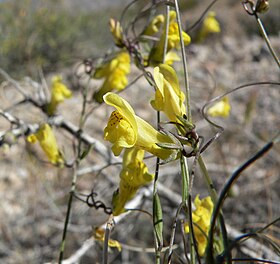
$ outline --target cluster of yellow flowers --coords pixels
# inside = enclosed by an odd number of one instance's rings
[[[100,102],[103,100],[106,104],[114,107],[116,109],[111,114],[107,124],[104,130],[104,139],[112,143],[112,150],[115,156],[119,156],[124,148],[123,166],[120,176],[120,181],[118,190],[114,193],[112,201],[113,207],[113,215],[118,215],[125,212],[125,206],[128,201],[133,198],[139,188],[153,181],[154,175],[149,173],[146,165],[143,161],[145,150],[163,160],[168,160],[171,156],[178,158],[178,149],[174,148],[160,147],[174,144],[173,139],[167,134],[159,132],[143,119],[136,115],[130,104],[120,96],[111,92],[113,90],[122,90],[126,84],[126,79],[125,74],[129,73],[127,66],[122,65],[118,66],[118,56],[99,69],[95,73],[95,78],[102,77],[106,78],[101,88],[95,95],[95,99]],[[185,94],[181,91],[176,71],[169,65],[180,58],[172,50],[177,49],[180,43],[178,25],[176,19],[176,12],[172,11],[170,13],[167,45],[166,64],[161,64],[166,33],[164,26],[166,22],[165,16],[161,15],[157,15],[146,28],[141,35],[146,36],[153,36],[161,32],[159,39],[152,48],[147,59],[147,65],[154,65],[153,78],[155,85],[155,92],[154,97],[151,101],[151,105],[155,110],[163,112],[170,122],[174,124],[179,123],[186,114],[185,99]],[[207,243],[207,237],[209,230],[211,217],[213,209],[213,202],[209,196],[201,200],[197,196],[194,202],[196,207],[192,215],[195,237],[198,244],[198,252],[200,256],[204,255]],[[207,110],[207,114],[214,117],[227,117],[230,111],[230,107],[228,97],[225,97],[223,100],[215,104]],[[220,31],[219,25],[215,18],[215,13],[209,13],[203,24],[200,35],[201,38],[205,38],[209,33],[218,32]],[[115,42],[118,47],[124,47],[124,40],[119,22],[111,19],[110,26]],[[184,45],[188,45],[191,39],[187,33],[183,32]],[[114,65],[117,65],[119,70],[125,69],[122,74],[114,75],[115,70]],[[189,226],[185,225],[185,232],[189,233]],[[128,59],[121,61],[128,64]],[[124,50],[121,54],[124,56]]]
[[[167,22],[165,16],[161,15],[157,15],[151,22],[145,30],[144,29],[143,35],[152,36],[156,34],[161,30],[162,32],[159,41],[155,43],[149,55],[148,62],[149,66],[154,66],[162,63],[164,48],[165,39],[166,34],[166,30],[165,30]],[[179,30],[177,20],[177,16],[175,11],[170,11],[169,18],[169,24],[167,38],[167,49],[166,54],[165,63],[169,65],[173,64],[174,61],[179,61],[180,59],[174,49],[178,49],[180,45],[180,41]],[[184,45],[189,45],[191,41],[191,37],[187,33],[183,31],[182,34]]]
[[[122,49],[108,61],[95,70],[93,78],[98,79],[104,79],[103,84],[94,94],[95,100],[100,103],[104,101],[108,106],[113,106],[116,110],[112,112],[104,131],[104,139],[112,143],[112,150],[115,156],[119,156],[124,148],[122,170],[120,174],[120,181],[118,190],[114,193],[112,201],[113,207],[113,215],[118,215],[125,212],[125,205],[136,193],[138,189],[154,180],[154,175],[148,172],[148,168],[143,160],[146,151],[163,160],[168,160],[171,156],[175,159],[179,157],[179,150],[174,147],[162,147],[174,144],[174,139],[167,133],[160,132],[143,119],[136,115],[130,104],[120,96],[110,91],[121,91],[127,86],[128,82],[127,76],[130,72],[130,54],[125,49],[125,42],[120,22],[110,19],[110,28],[115,44]],[[169,26],[167,38],[167,45],[166,64],[161,64],[163,56],[166,33],[165,26],[167,22],[165,16],[159,15],[155,17],[142,33],[143,36],[153,36],[161,31],[159,39],[153,46],[147,60],[147,65],[155,66],[153,70],[153,79],[155,83],[155,93],[151,103],[152,107],[156,110],[164,113],[171,123],[183,125],[181,120],[186,117],[185,94],[181,91],[176,71],[169,65],[180,59],[173,50],[179,48],[180,40],[176,12],[170,11]],[[213,203],[210,196],[200,200],[198,195],[194,201],[196,208],[192,215],[195,237],[198,244],[198,252],[200,256],[204,256],[213,208]],[[31,143],[39,142],[41,147],[51,163],[61,166],[65,161],[59,149],[54,134],[50,126],[46,123],[41,125],[38,132],[27,137],[27,141]],[[52,81],[51,99],[47,106],[47,113],[51,115],[55,114],[59,103],[72,96],[72,92],[63,84],[61,76],[55,76]],[[208,109],[207,114],[214,117],[228,117],[230,110],[229,99],[225,98]],[[210,13],[204,21],[200,35],[200,39],[205,38],[210,32],[219,32],[220,28],[214,13]],[[104,241],[104,231],[96,228],[95,239]],[[191,38],[187,33],[183,31],[183,40],[185,45],[189,45]],[[116,247],[120,250],[121,246],[117,241],[109,240],[109,246]],[[189,225],[185,225],[185,233],[190,232]]]

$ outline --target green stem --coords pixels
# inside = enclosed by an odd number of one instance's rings
[[[188,71],[186,57],[185,48],[182,33],[182,25],[180,17],[180,13],[179,9],[178,0],[175,0],[175,8],[177,15],[177,21],[179,30],[180,42],[181,47],[182,57],[184,72],[184,77],[186,92],[186,99],[187,113],[187,117],[189,122],[192,122],[191,110],[190,103],[190,91],[189,84]]]
[[[256,12],[255,14],[254,14],[259,27],[261,33],[270,51],[270,52],[278,66],[280,69],[280,63],[279,59],[276,54],[266,33],[266,31],[260,19],[257,14]]]

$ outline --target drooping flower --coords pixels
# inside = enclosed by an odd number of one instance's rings
[[[216,16],[215,12],[211,11],[212,12],[209,12],[207,16],[203,22],[202,28],[201,29],[198,35],[198,41],[203,41],[209,34],[213,33],[217,33],[221,32],[220,25],[218,21],[216,20]]]
[[[103,95],[110,91],[114,90],[121,91],[127,86],[128,82],[127,76],[130,72],[130,57],[128,53],[128,52],[123,51],[123,52],[118,53],[111,61],[103,65],[95,71],[93,78],[98,79],[100,79],[105,78],[105,79],[101,87],[94,95],[95,100],[100,103],[103,101]]]
[[[123,158],[123,166],[122,170],[120,174],[120,178],[119,189],[114,193],[112,202],[113,204],[113,214],[116,216],[124,212],[124,206],[129,200],[133,198],[139,188],[145,185],[150,183],[153,179],[154,175],[149,173],[146,165],[143,161],[144,155],[144,150],[139,149],[135,147],[125,150]]]
[[[39,128],[39,130],[34,134],[32,134],[27,137],[27,141],[34,144],[38,141],[43,151],[44,151],[48,158],[51,163],[58,165],[62,165],[64,161],[63,157],[60,151],[59,150],[55,136],[51,128],[48,124],[42,124]]]
[[[166,54],[167,54],[173,49],[178,49],[180,46],[180,40],[179,29],[176,17],[176,12],[174,11],[170,11],[169,22],[168,34],[167,39],[168,37],[167,44],[167,49]],[[162,34],[161,34],[159,42],[155,45],[151,51],[149,58],[149,61],[151,65],[157,65],[161,63],[162,63],[163,54],[164,50],[165,36],[166,35],[165,26],[163,26]],[[191,43],[191,39],[190,37],[186,32],[182,31],[182,35],[183,41],[185,46]],[[174,61],[170,60],[165,62],[167,63],[168,64]]]
[[[159,66],[154,68],[154,79],[156,84],[156,88],[155,99],[151,101],[153,108],[158,111],[163,111],[169,119],[169,120],[174,122],[178,121],[177,116],[182,117],[186,113],[186,109],[184,104],[185,98],[184,93],[180,90],[179,83],[175,70],[172,67],[165,64],[160,64]]]
[[[47,111],[49,115],[53,115],[56,111],[58,104],[62,103],[65,99],[70,98],[72,95],[72,93],[62,81],[62,77],[58,75],[57,75],[52,78],[51,97],[51,99],[49,103],[47,105]]]
[[[196,208],[192,213],[192,217],[194,233],[197,244],[198,250],[199,255],[202,256],[204,255],[207,244],[207,239],[208,233],[210,229],[211,218],[214,205],[209,195],[201,200],[199,199],[199,195],[197,195],[194,202]],[[185,232],[188,233],[190,232],[189,224],[185,224]]]
[[[93,237],[98,241],[104,242],[105,238],[105,233],[104,229],[100,228],[95,228],[94,232]],[[122,246],[121,248],[121,244],[116,240],[110,239],[108,241],[108,246],[112,248],[117,248],[120,253]]]
[[[103,98],[106,104],[110,105],[116,108],[116,111],[112,112],[107,125],[104,131],[104,138],[112,143],[113,143],[112,150],[115,156],[119,156],[123,148],[130,148],[135,146],[148,152],[164,160],[166,160],[170,155],[174,154],[174,150],[162,148],[157,145],[158,144],[172,143],[172,140],[166,135],[161,133],[156,130],[148,123],[136,115],[135,114],[133,109],[128,102],[116,94],[111,93],[107,93]]]
[[[116,45],[117,46],[121,48],[124,47],[123,36],[122,34],[123,32],[122,28],[119,21],[115,20],[111,18],[109,21],[109,25],[111,33],[113,37],[114,41]]]
[[[231,108],[228,97],[226,95],[223,99],[215,104],[207,110],[207,114],[210,116],[215,117],[223,117],[225,118],[229,116]]]

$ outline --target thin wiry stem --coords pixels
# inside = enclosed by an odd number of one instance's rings
[[[170,9],[169,5],[166,5],[166,17],[165,22],[166,20],[165,27],[165,33],[166,33],[165,35],[164,50],[163,54],[162,63],[165,63],[165,60],[167,51],[168,41],[169,27],[169,23]]]
[[[170,238],[169,246],[168,257],[168,263],[171,263],[171,259],[173,251],[173,248],[175,236],[176,228],[179,215],[182,209],[182,208],[185,204],[183,201],[179,206],[176,212],[176,213],[175,217],[173,221],[172,230]]]
[[[270,52],[278,66],[280,69],[280,63],[279,58],[278,58],[276,53],[272,46],[270,41],[268,37],[265,29],[260,19],[257,14],[258,13],[255,13],[255,17],[258,24],[258,26],[263,37],[268,47]]]
[[[251,0],[244,0],[242,3],[243,7],[247,13],[248,14],[251,16],[254,16],[257,22],[260,32],[266,43],[268,47],[270,52],[278,66],[280,69],[280,63],[279,59],[276,54],[276,53],[273,48],[268,37],[265,29],[258,15],[258,7],[259,1],[255,4],[256,3]]]
[[[187,65],[185,48],[183,38],[182,29],[182,25],[180,17],[180,13],[179,9],[178,0],[175,0],[175,8],[177,15],[177,20],[179,31],[180,41],[182,57],[184,72],[184,77],[186,93],[186,99],[187,113],[187,117],[189,122],[192,122],[191,110],[190,103],[190,91],[188,74],[188,70]]]

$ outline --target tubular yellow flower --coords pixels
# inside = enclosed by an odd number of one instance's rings
[[[178,121],[177,116],[181,117],[186,113],[186,109],[184,103],[185,97],[184,93],[180,90],[179,83],[175,70],[172,67],[165,64],[160,64],[159,67],[154,67],[154,79],[156,84],[156,88],[155,99],[151,101],[153,108],[158,111],[163,111],[169,119],[169,120],[174,122]]]
[[[109,25],[111,33],[113,37],[115,43],[118,47],[122,47],[124,46],[122,33],[123,31],[119,21],[115,20],[111,18],[109,21]]]
[[[102,66],[96,70],[94,75],[93,78],[98,79],[105,78],[105,79],[100,89],[94,94],[94,98],[95,98],[97,102],[101,103],[103,100],[103,95],[110,91],[115,90],[119,91],[124,89],[127,85],[128,83],[127,74],[130,73],[130,57],[128,53],[126,52],[120,52],[119,54],[108,63]]]
[[[204,255],[207,244],[207,238],[210,227],[211,218],[214,205],[209,195],[201,200],[199,199],[199,195],[197,195],[194,202],[196,208],[192,213],[192,222],[193,220],[195,238],[197,242],[198,250],[199,255],[202,256]],[[185,232],[188,233],[190,232],[189,226],[187,223],[185,226]]]
[[[104,229],[100,228],[95,228],[95,231],[93,235],[95,239],[99,241],[104,242],[105,238],[105,233]],[[108,244],[108,246],[113,248],[114,247],[118,249],[118,251],[121,251],[121,245],[117,240],[109,239]]]
[[[34,144],[38,141],[41,147],[47,156],[50,162],[57,165],[62,165],[64,161],[62,155],[59,150],[55,136],[51,128],[48,124],[42,124],[39,129],[37,133],[29,135],[27,138],[27,141]]]
[[[58,104],[63,102],[66,98],[70,98],[72,96],[72,92],[68,89],[66,85],[62,83],[62,77],[58,75],[52,78],[51,97],[50,103],[47,106],[47,111],[49,115],[53,115],[56,111]]]
[[[215,117],[223,117],[225,118],[229,116],[231,108],[228,97],[226,96],[221,100],[223,101],[220,101],[215,104],[207,110],[207,114],[210,116]]]
[[[175,150],[161,148],[156,143],[172,143],[172,140],[168,136],[161,133],[156,130],[149,124],[145,121],[139,117],[135,115],[134,111],[127,101],[122,98],[119,95],[108,92],[103,98],[106,104],[110,105],[116,108],[116,111],[113,112],[110,117],[107,125],[104,131],[104,139],[109,141],[113,143],[112,150],[115,156],[119,156],[123,148],[130,148],[134,146],[149,152],[154,155],[164,160],[168,158]]]
[[[203,24],[198,36],[198,40],[201,41],[202,41],[211,33],[218,33],[221,31],[219,23],[216,19],[216,15],[215,12],[211,11],[213,12],[209,12],[207,16],[203,22]]]
[[[149,173],[146,165],[143,161],[144,155],[144,150],[133,147],[125,150],[123,158],[123,168],[120,174],[120,181],[119,188],[114,194],[112,202],[113,204],[113,214],[116,216],[124,212],[124,207],[127,202],[128,201],[133,198],[138,189],[152,181],[155,175]]]

